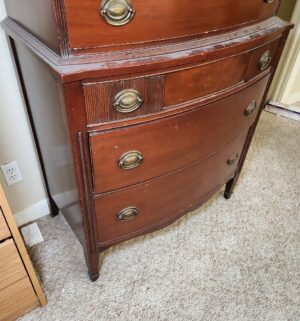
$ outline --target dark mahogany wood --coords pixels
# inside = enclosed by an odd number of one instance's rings
[[[233,191],[238,181],[241,172],[243,168],[244,163],[253,138],[261,113],[266,104],[266,98],[273,79],[275,74],[275,68],[274,68],[267,85],[262,102],[262,105],[257,115],[254,123],[251,127],[249,131],[248,135],[246,139],[242,155],[240,159],[238,169],[235,175],[232,179],[227,182],[224,194],[224,197],[229,200],[233,193]],[[283,34],[276,52],[272,62],[274,66],[278,65],[280,59],[290,31],[286,30]]]
[[[259,68],[259,62],[264,53],[269,52],[271,58],[269,63],[268,66],[273,66],[274,64],[274,58],[277,51],[278,46],[280,42],[280,38],[274,41],[266,44],[262,46],[251,52],[247,70],[246,72],[245,79],[247,81],[262,72]]]
[[[159,1],[131,0],[137,14],[130,23],[121,27],[112,27],[105,22],[99,13],[100,0],[81,1],[77,0],[26,0],[22,1],[6,0],[9,18],[2,24],[12,42],[26,100],[36,134],[50,199],[55,209],[60,208],[82,245],[91,280],[96,280],[99,275],[99,253],[123,240],[159,229],[203,203],[226,183],[225,197],[230,197],[238,179],[261,112],[266,94],[292,25],[275,17],[279,1],[250,0],[182,1],[171,0]],[[121,114],[112,107],[116,94],[125,89],[136,89],[144,100],[142,106],[132,113]],[[131,150],[140,150],[144,157],[140,166],[130,170],[120,169],[118,163],[120,155]],[[138,206],[137,219],[121,223],[116,218],[119,212],[129,206]],[[263,72],[258,67],[259,60],[265,51],[270,51],[270,62]],[[244,113],[253,100],[257,101],[257,107],[248,118]]]
[[[7,17],[2,25],[6,32],[12,37],[20,41],[25,41],[30,48],[44,61],[48,64],[61,80],[64,83],[99,77],[102,79],[111,80],[114,76],[116,80],[129,74],[140,73],[144,75],[160,74],[167,71],[174,71],[188,65],[218,59],[243,52],[251,50],[264,44],[280,38],[283,32],[292,28],[292,24],[284,22],[276,17],[274,17],[251,26],[240,28],[224,34],[182,42],[178,42],[171,45],[151,47],[146,50],[130,50],[111,52],[108,53],[104,52],[86,55],[67,57],[62,58],[17,24]]]
[[[163,97],[164,75],[159,76],[148,77],[126,80],[95,83],[96,82],[85,82],[83,85],[86,104],[87,121],[89,125],[101,123],[116,120],[136,117],[161,111],[163,107]],[[134,89],[139,93],[143,102],[140,108],[133,112],[129,113],[121,113],[116,110],[113,105],[115,97],[118,93],[127,89]]]
[[[100,195],[95,198],[95,204],[97,227],[97,239],[100,246],[126,239],[138,234],[152,229],[154,225],[158,224],[172,216],[178,216],[179,212],[187,211],[204,196],[219,186],[225,183],[229,176],[233,176],[238,164],[238,158],[235,164],[231,165],[227,163],[228,159],[235,153],[241,153],[248,130],[245,130],[240,136],[216,153],[199,162],[170,174],[139,185],[113,192]],[[139,212],[134,220],[121,222],[117,220],[117,215],[121,210],[131,206],[136,207]]]
[[[99,193],[123,187],[165,174],[198,160],[212,153],[230,141],[246,128],[249,128],[254,121],[258,109],[250,116],[245,116],[244,112],[254,99],[259,107],[264,93],[268,78],[267,76],[255,84],[234,95],[229,96],[223,99],[199,109],[176,116],[143,125],[100,133],[93,133],[90,138],[94,180],[95,192]],[[117,162],[123,154],[132,150],[139,150],[145,158],[139,167],[128,170],[120,169]]]
[[[99,0],[84,1],[78,0],[65,0],[66,11],[69,34],[70,47],[74,49],[83,48],[106,47],[114,47],[118,48],[122,45],[130,45],[144,44],[159,41],[183,37],[194,36],[205,33],[232,28],[240,25],[252,23],[262,20],[275,15],[279,2],[278,0],[269,3],[263,0],[245,0],[241,1],[231,0],[198,1],[178,0],[165,0],[158,3],[157,0],[132,0],[132,5],[136,12],[134,18],[127,25],[116,27],[110,25],[103,19],[99,13]]]
[[[164,97],[164,106],[170,106],[175,105],[220,91],[244,81],[245,72],[248,65],[249,54],[248,52],[221,60],[219,60],[188,69],[170,73],[166,77],[166,81]]]
[[[52,0],[21,0],[23,1],[15,0],[5,0],[6,5],[6,9],[9,16],[23,26],[28,30],[36,35],[36,37],[40,39],[50,46],[54,50],[60,54],[60,46],[57,26],[55,18],[55,12],[54,7],[52,4]]]

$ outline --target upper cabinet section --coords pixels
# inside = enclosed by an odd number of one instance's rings
[[[130,48],[154,44],[160,42],[168,43],[178,39],[183,40],[192,38],[198,35],[203,35],[209,32],[220,32],[236,28],[240,26],[261,21],[275,15],[279,4],[279,0],[203,0],[199,1],[189,0],[166,0],[162,1],[152,0],[68,0],[61,1],[57,0],[6,0],[8,15],[33,33],[44,42],[63,55],[67,55],[68,51],[74,53],[95,52]]]
[[[56,21],[56,14],[54,5],[53,0],[5,0],[5,3],[8,16],[24,27],[42,41],[53,50],[61,54],[61,42],[57,28]]]
[[[133,46],[161,41],[169,41],[176,38],[192,37],[197,35],[236,27],[251,22],[259,21],[275,15],[279,0],[197,0],[166,0],[162,1],[154,0],[92,0],[88,1],[76,0],[65,0],[65,4],[69,34],[69,44],[72,49],[81,48],[106,48],[110,47],[119,48],[123,46]]]

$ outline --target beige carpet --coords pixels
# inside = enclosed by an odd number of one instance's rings
[[[161,321],[216,321],[300,321],[300,124],[293,121],[264,112],[241,178],[232,198],[228,201],[219,193],[203,207],[181,219],[171,226],[160,231],[122,244],[106,252],[99,280],[92,284],[88,278],[80,245],[62,217],[52,218],[48,217],[37,221],[46,240],[32,249],[31,253],[40,273],[49,304],[24,316],[21,320],[90,321]]]

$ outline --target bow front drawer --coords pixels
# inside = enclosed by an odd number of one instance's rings
[[[233,0],[197,1],[166,0],[162,1],[152,0],[91,0],[87,1],[73,0],[65,0],[66,16],[70,47],[74,49],[86,48],[130,46],[153,42],[170,40],[175,38],[190,37],[213,31],[228,29],[248,23],[253,23],[275,15],[278,5],[278,0],[245,0],[241,1]]]
[[[233,139],[253,123],[262,100],[264,89],[268,81],[268,76],[237,93],[203,107],[171,117],[167,117],[160,120],[124,128],[90,133],[90,139],[91,155],[93,167],[94,185],[95,193],[101,193],[141,182],[159,176],[188,165],[214,152]]]
[[[176,218],[183,210],[189,209],[194,206],[200,201],[209,193],[223,184],[233,175],[238,165],[247,131],[244,131],[241,135],[227,145],[216,153],[205,159],[183,169],[157,179],[139,185],[105,194],[100,195],[95,197],[95,202],[98,242],[103,244],[131,237],[136,233],[153,229],[154,225],[158,226],[169,220]]]

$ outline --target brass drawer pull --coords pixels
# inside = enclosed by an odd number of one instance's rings
[[[132,112],[136,110],[142,105],[143,101],[138,91],[137,91],[133,89],[127,89],[118,93],[115,97],[113,104],[116,110],[122,113],[128,113]]]
[[[257,65],[259,70],[262,71],[266,69],[269,65],[272,59],[271,54],[269,50],[267,50],[261,57]]]
[[[230,156],[231,157],[227,160],[227,164],[230,165],[234,165],[239,158],[239,153],[234,153],[234,154]]]
[[[253,114],[254,110],[255,111],[257,107],[257,103],[254,99],[248,106],[245,110],[244,113],[244,115],[248,117]]]
[[[264,2],[266,2],[270,4],[274,2],[274,0],[264,0]]]
[[[134,17],[135,11],[132,7],[131,2],[131,0],[102,0],[100,10],[100,12],[103,17],[108,24],[115,26],[121,26],[126,24],[130,22],[130,20]]]
[[[138,209],[135,207],[128,207],[124,209],[117,214],[117,220],[120,221],[129,221],[135,219],[138,214]]]
[[[118,164],[121,169],[125,169],[125,170],[129,169],[133,169],[137,167],[141,164],[143,160],[143,156],[141,152],[137,151],[130,151],[128,152],[127,152],[120,157]]]

